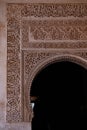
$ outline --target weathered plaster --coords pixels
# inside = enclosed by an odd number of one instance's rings
[[[7,31],[6,27],[7,29],[6,25],[7,27],[6,22],[7,24],[6,19],[6,4],[4,3],[0,3],[0,122],[5,122],[6,118],[6,79],[7,73],[6,75],[7,68],[7,64],[6,66],[7,60]]]
[[[87,3],[87,0],[0,0],[7,3]]]
[[[30,123],[26,123],[22,122],[23,123],[0,123],[0,130],[31,130],[31,126]]]

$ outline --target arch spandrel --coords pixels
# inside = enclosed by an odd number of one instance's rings
[[[28,116],[27,119],[29,119],[30,123],[32,121],[33,113],[31,106],[30,99],[30,92],[32,84],[33,81],[36,75],[47,66],[54,63],[63,61],[67,61],[75,63],[81,66],[86,69],[87,69],[87,61],[83,58],[82,57],[70,54],[64,54],[66,55],[62,54],[64,55],[56,55],[44,58],[37,62],[38,63],[34,66],[32,68],[29,74],[28,75],[28,76],[25,86],[26,89],[25,90],[24,97],[25,95],[25,101],[26,111],[25,113],[27,112],[28,114],[24,114],[24,116],[26,115]],[[24,118],[26,119],[26,117]]]

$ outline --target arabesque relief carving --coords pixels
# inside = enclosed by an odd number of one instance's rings
[[[82,48],[80,47],[84,48],[87,47],[87,41],[86,43],[87,37],[87,20],[72,20],[69,19],[65,20],[23,20],[22,23],[22,47],[27,48],[27,47],[36,48]],[[66,42],[68,41],[66,40],[71,40],[71,43],[70,41]],[[82,41],[77,41],[77,40],[81,40]],[[63,41],[63,42],[61,41],[62,39]],[[86,41],[83,41],[84,40]]]
[[[85,52],[81,51],[80,52],[78,51],[70,51],[72,52],[68,51],[64,50],[66,51],[60,51],[56,50],[52,51],[31,51],[33,50],[29,51],[25,50],[24,52],[23,50],[23,58],[24,62],[23,60],[24,66],[24,79],[25,77],[24,84],[26,85],[27,80],[29,76],[29,75],[35,66],[39,66],[37,65],[41,63],[40,62],[44,61],[49,58],[57,55],[67,55],[65,54],[70,55],[68,54],[81,57],[86,60],[87,60],[87,51],[83,51]]]
[[[38,40],[36,41],[41,40],[87,40],[87,21],[83,22],[85,21],[75,20],[76,21],[72,20],[69,21],[68,19],[67,21],[61,20],[57,21],[59,20],[49,21],[41,21],[37,20],[39,21],[30,21],[30,31],[29,29],[30,36],[29,38],[33,39],[30,41],[34,40]]]
[[[57,59],[55,60],[59,62],[63,60],[67,61],[65,60],[70,61],[76,63],[84,67],[85,68],[87,68],[87,61],[86,63],[87,57],[87,51],[83,51],[85,52],[81,51],[82,52],[77,51],[71,51],[73,52],[67,51],[42,51],[44,52],[38,51],[39,52],[35,51],[23,51],[23,62],[24,64],[23,69],[24,73],[23,77],[24,81],[24,94],[25,92],[24,96],[25,94],[24,101],[24,107],[25,105],[24,114],[25,112],[24,116],[25,120],[28,119],[29,121],[29,114],[28,112],[30,109],[28,105],[30,102],[30,97],[29,95],[33,80],[33,76],[34,72],[35,74],[39,73],[37,72],[40,71],[41,67],[41,64],[45,64],[44,65],[42,68],[48,64],[51,63],[51,59],[50,61],[51,58],[53,63],[53,59]],[[39,66],[40,66],[38,70],[38,71],[35,69]],[[34,115],[31,115],[31,119],[33,116]],[[80,58],[81,56],[81,60]],[[55,58],[56,57],[58,58]],[[83,60],[84,59],[86,60]]]
[[[28,4],[30,3],[25,3],[27,4],[7,4],[7,109],[6,118],[7,122],[13,122],[30,121],[31,123],[32,117],[32,110],[31,108],[29,91],[31,86],[30,87],[28,83],[27,82],[31,83],[33,81],[28,77],[31,77],[34,70],[37,67],[46,60],[48,60],[47,64],[48,62],[49,64],[49,58],[53,58],[54,56],[67,55],[72,55],[78,58],[74,59],[80,64],[83,64],[83,66],[87,67],[87,50],[86,52],[87,44],[87,22],[86,18],[87,14],[87,4],[77,3],[70,3],[72,4],[67,3],[67,4],[41,3],[34,4],[34,3]],[[79,58],[77,57],[81,58],[81,61],[77,59]],[[74,60],[73,58],[70,60]]]
[[[9,6],[8,4],[7,13],[7,43],[8,41],[7,46],[7,112],[6,117],[7,115],[6,120],[9,122],[20,122],[22,118],[21,111],[21,107],[20,109],[21,104],[21,100],[20,97],[21,93],[20,89],[21,91],[20,84],[20,7],[17,5],[13,5]]]
[[[32,16],[37,17],[69,17],[67,16],[82,17],[87,16],[87,4],[79,3],[75,4],[77,3],[70,3],[62,4],[46,3],[38,3],[40,4],[36,3],[38,4],[27,4],[23,5],[23,7],[21,13],[22,17]]]

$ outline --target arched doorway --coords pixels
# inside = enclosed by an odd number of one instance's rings
[[[53,63],[47,66],[38,73],[34,79],[31,88],[31,102],[36,104],[35,105],[33,111],[34,109],[34,117],[32,121],[32,130],[56,130],[65,126],[65,128],[74,128],[77,126],[78,129],[79,125],[83,128],[86,126],[83,127],[82,122],[86,121],[87,119],[87,79],[86,81],[87,75],[87,70],[82,67],[81,66],[71,62],[67,61],[63,61],[59,62]],[[77,123],[78,121],[79,123],[79,124]]]

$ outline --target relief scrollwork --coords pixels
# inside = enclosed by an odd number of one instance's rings
[[[72,20],[68,19],[66,20],[23,20],[22,23],[22,48],[54,48],[83,48],[87,47],[87,20]]]
[[[36,76],[39,71],[40,71],[49,64],[51,64],[55,62],[68,61],[70,61],[80,65],[87,69],[87,51],[60,51],[43,51],[45,52],[37,51],[23,51],[24,63],[24,77],[23,75],[24,83],[24,93],[25,91],[24,96],[25,98],[24,102],[26,109],[24,111],[25,114],[24,115],[25,121],[27,118],[30,122],[32,119],[33,115],[33,111],[31,107],[31,104],[29,108],[30,98],[30,92],[32,85],[33,80],[35,76]],[[27,114],[27,112],[31,113],[30,115]],[[32,117],[29,120],[29,116]]]
[[[82,17],[87,16],[87,4],[83,3],[71,3],[73,4],[69,3],[61,4],[55,3],[57,4],[53,3],[38,3],[36,4],[27,4],[23,5],[23,7],[21,11],[22,18],[23,17],[33,16],[36,17],[66,17],[70,16],[77,17]]]
[[[86,52],[87,44],[87,22],[86,18],[87,14],[87,4],[83,3],[67,3],[63,4],[53,3],[39,3],[13,4],[9,3],[8,5],[7,3],[7,102],[6,121],[9,122],[14,122],[29,121],[31,122],[33,114],[30,102],[30,91],[33,79],[36,74],[46,65],[53,62],[55,60],[59,60],[59,62],[62,57],[63,59],[64,60],[69,60],[73,62],[75,62],[81,65],[86,68],[87,66],[87,50]]]

